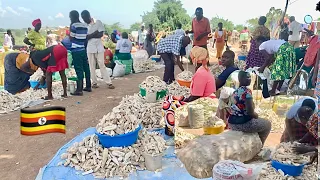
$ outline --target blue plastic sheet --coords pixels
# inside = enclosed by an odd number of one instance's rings
[[[50,179],[59,180],[94,180],[94,176],[91,174],[83,176],[81,171],[76,171],[74,168],[61,166],[56,165],[61,161],[60,156],[61,154],[66,152],[69,147],[76,142],[80,142],[86,137],[95,133],[95,128],[91,127],[93,128],[89,128],[66,144],[58,150],[58,151],[51,161],[40,170],[36,180],[52,180]],[[141,171],[137,171],[131,174],[128,178],[128,180],[146,180],[150,179],[157,180],[175,180],[179,179],[188,180],[195,180],[186,170],[180,161],[179,161],[174,153],[174,146],[170,146],[165,152],[162,161],[162,172],[152,172],[145,170]],[[164,133],[164,129],[155,129],[152,131],[157,131],[161,133],[165,140],[169,140],[173,137],[166,136]],[[116,177],[108,179],[116,180],[121,178]]]

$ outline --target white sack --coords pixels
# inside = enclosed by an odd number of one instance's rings
[[[115,65],[116,64],[113,71],[113,77],[121,77],[125,75],[125,73],[126,65],[123,64],[119,61],[115,61]]]

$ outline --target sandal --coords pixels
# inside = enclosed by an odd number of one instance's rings
[[[97,89],[95,88],[99,88],[100,87],[96,84],[94,84],[93,83],[92,88]]]
[[[44,96],[46,97],[42,97],[41,99],[46,100],[53,100],[53,97],[49,98],[48,96]]]
[[[111,84],[107,86],[109,87],[107,88],[111,89],[115,89],[115,87]]]

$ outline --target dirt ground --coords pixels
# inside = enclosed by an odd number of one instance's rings
[[[94,127],[98,122],[101,117],[111,111],[113,107],[117,105],[123,96],[127,95],[131,95],[139,91],[138,84],[142,82],[148,75],[157,75],[162,77],[163,73],[163,69],[154,72],[129,75],[112,81],[117,89],[110,90],[104,85],[90,93],[85,93],[83,97],[70,97],[62,101],[58,100],[49,102],[46,104],[65,106],[67,110],[67,127],[66,134],[50,134],[34,136],[24,136],[20,135],[20,129],[19,111],[4,115],[0,115],[0,135],[1,139],[0,144],[0,180],[30,180],[35,178],[41,168],[48,163],[58,150],[62,146],[89,127]],[[277,134],[272,134],[268,140],[267,145],[273,145],[278,143],[279,135]],[[180,73],[180,71],[177,67],[176,73]]]

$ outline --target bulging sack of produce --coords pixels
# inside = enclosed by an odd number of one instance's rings
[[[188,116],[189,126],[194,129],[202,128],[205,120],[204,113],[204,106],[200,104],[195,104],[197,105],[189,105],[188,108]]]
[[[175,119],[177,126],[182,127],[187,127],[189,126],[188,115],[188,105],[186,105],[179,107],[175,112]]]
[[[137,52],[133,54],[133,60],[136,61],[142,60],[146,60],[150,57],[149,56],[146,50],[141,50],[137,51]]]
[[[97,77],[102,79],[102,77],[100,69],[96,69],[96,75]],[[111,78],[112,74],[113,73],[111,68],[106,67],[107,73]]]
[[[125,65],[118,61],[115,61],[115,65],[116,64],[114,69],[113,72],[113,77],[121,77],[125,75],[125,71],[126,67]]]
[[[222,160],[213,167],[213,180],[255,180],[259,175],[262,168],[261,166],[253,165],[248,165],[238,161],[224,160]]]

